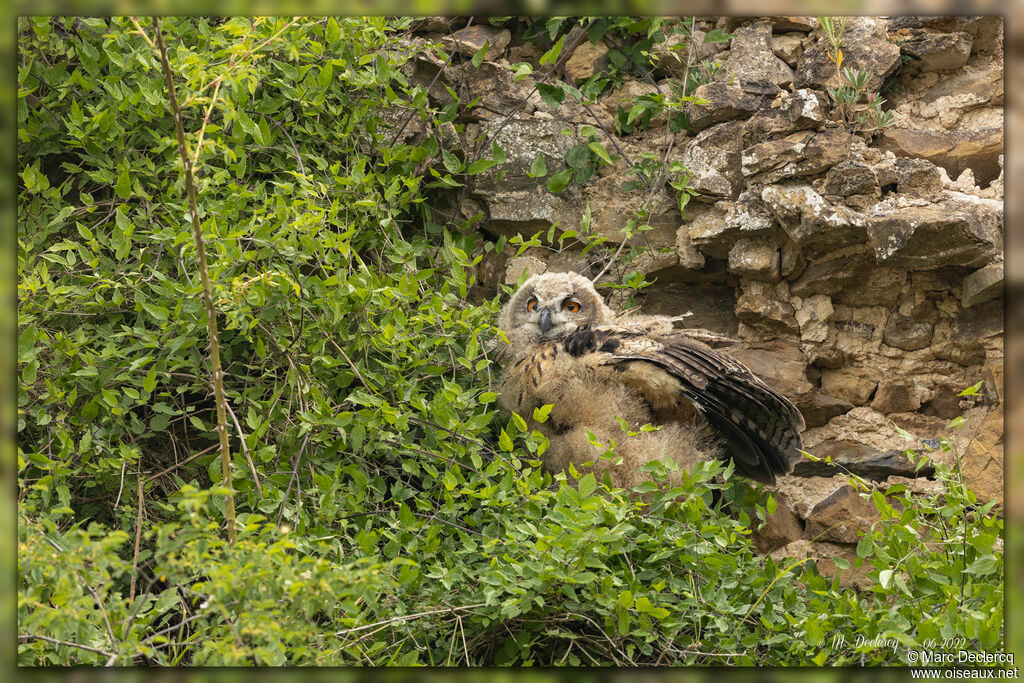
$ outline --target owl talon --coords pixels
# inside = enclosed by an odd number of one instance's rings
[[[571,355],[575,357],[581,356],[596,349],[597,343],[593,329],[589,327],[581,327],[569,334],[564,344],[566,351]]]

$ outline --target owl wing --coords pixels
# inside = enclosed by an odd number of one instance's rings
[[[690,402],[716,431],[726,446],[726,455],[732,458],[737,472],[745,477],[767,483],[774,483],[776,475],[789,474],[801,456],[801,432],[805,426],[803,417],[788,399],[767,385],[737,360],[689,338],[682,332],[652,335],[631,328],[585,327],[572,332],[564,342],[567,351],[587,362],[599,372],[604,368],[610,381],[616,379],[639,390],[652,405],[678,402],[681,396]]]

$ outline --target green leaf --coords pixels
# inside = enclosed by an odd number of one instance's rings
[[[325,36],[328,42],[335,45],[341,38],[341,30],[338,22],[333,16],[328,19],[325,32]]]
[[[989,554],[979,557],[968,566],[964,571],[964,573],[982,576],[995,573],[999,570],[1001,563],[999,559],[994,554]]]
[[[958,396],[973,396],[978,395],[979,391],[984,384],[984,379],[971,386],[965,389],[958,394]]]
[[[704,37],[704,42],[727,42],[736,36],[722,29],[714,29],[707,32]]]
[[[491,159],[479,159],[470,164],[466,172],[469,175],[476,175],[482,173],[495,165],[495,161]]]
[[[496,164],[504,164],[507,158],[504,149],[498,145],[496,141],[492,141],[491,148],[492,158]]]
[[[333,65],[328,61],[321,67],[318,79],[318,83],[322,88],[326,88],[331,84],[333,77]]]
[[[579,480],[577,488],[581,498],[585,498],[590,496],[596,488],[596,476],[592,473],[588,473]]]
[[[554,404],[545,404],[547,405],[540,406],[534,409],[533,414],[533,419],[539,423],[543,423],[547,421],[553,408]]]
[[[533,161],[527,174],[529,177],[534,178],[543,177],[547,175],[547,167],[543,155],[539,154]]]
[[[601,143],[597,142],[591,142],[588,146],[591,151],[601,160],[608,164],[612,164],[613,162],[607,151]]]
[[[415,516],[409,507],[403,503],[400,503],[398,516],[399,520],[405,527],[410,528],[415,525]]]
[[[444,167],[451,173],[457,173],[461,172],[464,163],[453,153],[446,149],[442,149],[442,159]]]
[[[504,429],[501,429],[499,436],[498,444],[500,449],[507,452],[511,452],[514,448],[513,443],[511,439],[505,431]]]
[[[169,313],[168,309],[162,306],[151,304],[143,301],[142,306],[149,314],[160,322],[165,322],[168,318]]]
[[[580,168],[587,164],[591,159],[591,151],[587,143],[579,143],[568,150],[565,156],[565,160],[567,165],[573,168]]]
[[[540,57],[539,64],[541,65],[554,64],[557,60],[562,50],[565,38],[564,34],[546,53]]]
[[[566,188],[575,169],[569,168],[556,173],[547,181],[546,186],[549,191],[556,194],[561,192]]]
[[[552,109],[557,110],[563,101],[565,96],[565,91],[559,86],[543,83],[537,83],[536,87],[541,96],[543,102]]]
[[[490,47],[489,41],[485,41],[482,47],[476,51],[471,60],[473,66],[478,68],[483,62]]]
[[[131,189],[130,176],[127,169],[122,171],[118,178],[115,188],[116,195],[123,199],[128,199],[131,195]]]
[[[151,394],[154,390],[156,386],[156,368],[155,365],[151,366],[151,367],[143,381],[143,390],[146,392]]]

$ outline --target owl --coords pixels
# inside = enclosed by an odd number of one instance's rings
[[[711,458],[731,459],[738,475],[771,484],[777,475],[789,473],[799,458],[804,420],[794,405],[736,360],[702,343],[694,333],[675,329],[671,317],[617,314],[606,304],[588,279],[576,273],[547,273],[530,277],[506,304],[497,323],[508,343],[499,342],[499,361],[503,369],[498,398],[504,409],[516,412],[548,438],[550,447],[541,455],[546,468],[556,473],[573,464],[578,471],[594,471],[599,479],[607,473],[613,486],[630,489],[650,477],[638,468],[653,460],[672,460],[685,470]],[[534,420],[534,409],[551,404],[547,420]]]

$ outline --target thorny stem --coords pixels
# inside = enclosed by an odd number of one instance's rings
[[[158,19],[153,17],[156,42],[167,87],[169,101],[174,118],[179,153],[183,164],[189,209],[199,264],[203,300],[207,318],[211,368],[217,415],[217,430],[221,449],[222,483],[228,492],[225,499],[225,518],[229,542],[233,544],[236,540],[235,512],[231,478],[231,460],[227,429],[226,399],[223,387],[223,372],[220,361],[216,312],[214,308],[204,240],[198,214],[195,183],[193,175],[193,161],[188,154],[183,126],[181,110],[178,103],[173,77]]]

